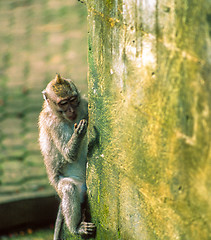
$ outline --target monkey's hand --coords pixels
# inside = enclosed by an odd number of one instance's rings
[[[75,122],[74,129],[74,133],[73,133],[71,138],[67,144],[66,149],[67,162],[68,161],[72,162],[76,161],[77,157],[80,147],[81,142],[83,138],[86,133],[87,129],[87,121],[84,119],[83,119],[79,122],[78,126]]]
[[[75,134],[76,134],[81,137],[82,137],[86,134],[87,128],[87,120],[83,119],[79,122],[78,126],[77,123],[75,123],[74,128],[75,128],[74,130]]]

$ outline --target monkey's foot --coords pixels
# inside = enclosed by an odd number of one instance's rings
[[[91,235],[95,233],[96,229],[96,227],[94,223],[88,222],[81,222],[79,226],[77,231],[79,235]]]

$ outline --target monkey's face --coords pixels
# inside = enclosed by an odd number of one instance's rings
[[[79,106],[79,102],[77,94],[76,96],[73,96],[67,97],[63,99],[59,99],[57,105],[59,109],[59,110],[67,120],[71,120],[72,121],[76,119],[77,117],[77,107]]]
[[[80,103],[80,96],[76,87],[71,80],[61,78],[59,74],[57,74],[55,79],[51,81],[48,85],[46,89],[43,93],[45,99],[48,103],[52,110],[53,110],[60,114],[67,120],[72,121],[76,119],[77,117],[77,109]]]

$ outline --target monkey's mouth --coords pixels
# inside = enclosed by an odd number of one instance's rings
[[[69,120],[75,120],[77,118],[77,114],[74,112],[70,114],[68,114],[66,115]]]

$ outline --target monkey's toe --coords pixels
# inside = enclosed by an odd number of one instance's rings
[[[96,227],[94,223],[86,222],[81,222],[81,223],[78,229],[78,234],[83,235],[91,235],[95,233],[96,229]]]

